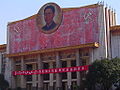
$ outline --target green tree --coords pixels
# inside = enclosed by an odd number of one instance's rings
[[[5,90],[9,87],[9,83],[4,79],[4,75],[2,74],[0,74],[0,90]]]
[[[113,80],[114,84],[114,85],[117,89],[115,90],[120,90],[120,59],[119,58],[115,58],[111,60],[112,64],[114,65],[113,70],[114,75],[113,73],[114,81]]]
[[[96,87],[101,89],[102,90],[109,90],[112,86],[113,85],[120,79],[120,59],[116,58],[110,60],[109,59],[97,60],[90,65],[88,74],[86,76],[86,83],[88,90],[95,90],[96,88]]]

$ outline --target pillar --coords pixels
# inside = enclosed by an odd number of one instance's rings
[[[21,90],[26,90],[26,80],[24,75],[21,75],[21,79],[20,83],[21,85]],[[21,58],[21,71],[26,70],[26,69],[23,56]]]
[[[43,85],[43,74],[38,74],[38,90],[44,90]],[[38,54],[38,69],[43,69],[43,64],[41,58],[40,54],[39,56]]]
[[[80,59],[79,50],[78,48],[76,51],[76,66],[81,66],[82,64],[82,60]],[[77,72],[77,82],[78,90],[80,90],[81,86],[81,79],[80,72]]]
[[[89,64],[93,63],[95,61],[94,54],[94,50],[95,49],[91,48],[89,50]]]
[[[62,90],[62,78],[61,73],[56,73],[56,90]],[[61,63],[59,55],[59,52],[56,52],[56,68],[61,68],[61,66],[62,68]]]
[[[32,79],[33,81],[32,86],[32,90],[36,90],[37,89],[36,76],[37,75],[32,75]],[[33,64],[33,70],[36,70],[36,64]]]
[[[12,90],[15,90],[16,87],[15,76],[11,75],[11,83],[12,87],[11,85]],[[11,58],[11,72],[16,71],[15,70],[15,62],[13,58]],[[13,73],[11,73],[11,74],[12,74]]]
[[[114,25],[116,25],[116,12],[114,10]]]
[[[53,73],[50,73],[50,88],[49,86],[50,90],[53,90],[53,84],[54,78],[53,77]],[[48,63],[50,64],[50,68],[53,68],[53,62]]]
[[[109,58],[110,60],[111,56],[111,52],[110,39],[110,28],[109,24],[110,22],[109,17],[110,19],[109,12],[109,11],[107,7],[106,6],[105,11],[106,25],[106,40],[107,54],[107,58]],[[114,25],[114,20],[112,20],[112,21]],[[113,10],[112,13],[113,14]],[[113,17],[113,15],[111,16]]]
[[[71,85],[72,81],[71,72],[67,72],[67,87],[68,89],[66,90],[71,90]],[[69,61],[71,60],[67,61],[67,67],[71,67],[71,61]]]
[[[2,52],[0,52],[0,73],[2,73]]]

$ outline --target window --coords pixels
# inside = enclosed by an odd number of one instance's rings
[[[72,76],[72,79],[76,79],[77,77],[77,73],[75,72],[71,72]],[[76,65],[76,60],[72,60],[71,63],[71,67],[75,67]]]
[[[49,69],[49,63],[43,63],[43,69]],[[44,80],[49,80],[49,74],[44,74],[43,77]]]
[[[62,73],[62,79],[67,79],[67,72],[63,72],[65,73]],[[62,61],[62,68],[67,67],[67,62],[66,61]]]
[[[20,71],[21,69],[21,65],[16,65],[16,71]]]
[[[27,64],[26,66],[26,70],[30,70],[28,71],[32,70],[32,64]],[[26,80],[28,81],[32,81],[32,75],[26,75]]]

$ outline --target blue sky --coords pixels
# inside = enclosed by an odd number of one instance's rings
[[[58,4],[61,8],[79,7],[88,5],[97,3],[98,1],[100,2],[101,0],[1,0],[0,3],[0,45],[2,44],[6,44],[7,42],[7,26],[8,22],[18,21],[19,20],[24,19],[37,13],[41,7],[45,4],[49,2],[54,2]],[[105,7],[107,3],[108,7],[110,7],[114,9],[115,9],[117,16],[117,24],[120,25],[120,1],[118,0],[103,0],[101,1],[105,1],[104,2]]]

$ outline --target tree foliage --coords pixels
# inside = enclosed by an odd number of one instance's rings
[[[88,90],[96,90],[94,89],[99,88],[101,90],[109,90],[112,86],[113,85],[120,79],[120,59],[116,58],[110,60],[109,59],[97,60],[94,62],[92,64],[89,68],[89,71],[87,75],[86,76],[86,83]]]
[[[9,83],[4,79],[4,75],[2,74],[0,74],[0,90],[5,90],[9,87]]]

